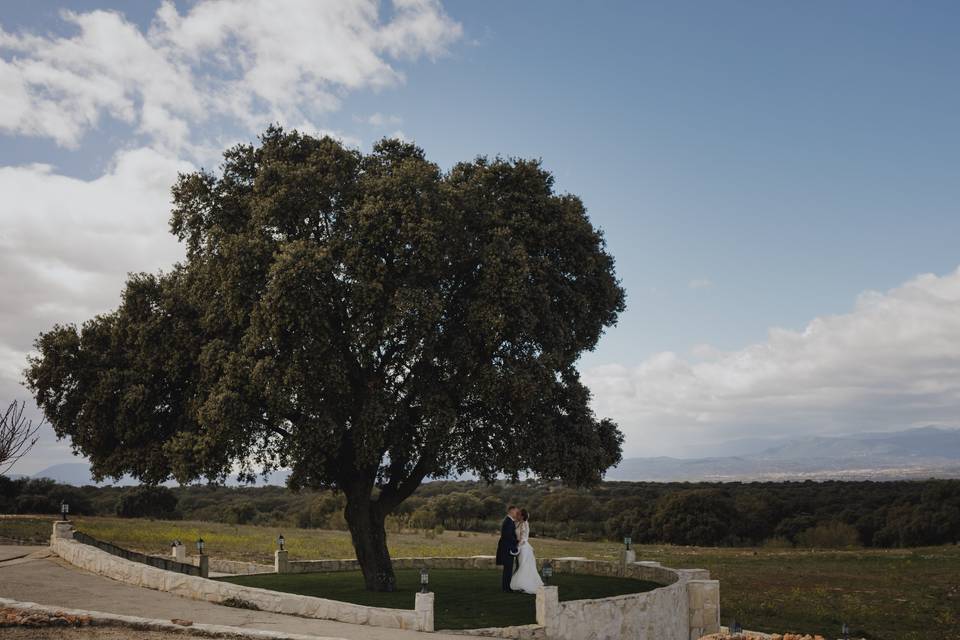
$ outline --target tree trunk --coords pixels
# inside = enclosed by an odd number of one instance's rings
[[[357,558],[362,570],[367,591],[392,592],[396,590],[396,580],[386,542],[385,519],[386,515],[375,501],[371,500],[369,490],[359,495],[348,493],[345,515],[350,531]]]

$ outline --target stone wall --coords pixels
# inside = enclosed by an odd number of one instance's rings
[[[495,558],[491,556],[473,556],[471,557],[437,557],[415,558],[395,558],[391,560],[395,570],[410,569],[495,569]],[[304,561],[290,560],[286,562],[287,572],[292,573],[307,573],[359,571],[360,567],[358,561],[354,559],[328,560],[312,560]]]
[[[273,565],[260,564],[251,562],[233,561],[210,556],[209,563],[209,567],[211,571],[222,573],[237,575],[244,575],[264,573],[272,573],[276,570]],[[190,558],[190,561],[196,563],[199,559],[195,556]]]
[[[177,561],[171,558],[153,556],[129,550],[97,539],[80,531],[74,531],[73,539],[80,543],[92,546],[112,555],[120,557],[130,561],[149,565],[163,570],[177,572],[197,576],[201,576],[201,569],[198,565]]]
[[[66,561],[78,567],[125,583],[175,594],[184,597],[218,603],[229,601],[245,603],[261,610],[304,617],[335,620],[343,622],[409,630],[433,631],[433,611],[432,594],[417,594],[416,609],[409,610],[369,607],[331,600],[243,586],[167,571],[114,556],[91,546],[80,543],[66,537],[54,536],[51,540],[51,550]],[[431,596],[428,603],[422,596]]]
[[[679,582],[648,592],[606,598],[560,602],[556,638],[564,640],[602,640],[626,638],[641,640],[687,640],[689,636],[686,584]]]
[[[607,562],[575,558],[550,558],[556,574],[568,573],[626,577],[656,582],[665,585],[648,592],[605,598],[559,602],[557,586],[541,587],[536,600],[537,625],[469,630],[461,633],[479,636],[523,640],[691,640],[719,631],[719,582],[709,579],[709,571],[697,569],[671,569],[654,562]],[[417,594],[413,611],[371,607],[238,585],[170,572],[126,560],[73,540],[70,528],[63,523],[57,523],[51,542],[52,551],[76,566],[127,583],[212,602],[241,601],[266,611],[384,627],[425,631],[434,631],[434,593]],[[396,558],[394,564],[395,569],[494,569],[495,565],[492,555],[454,558]],[[291,573],[359,571],[357,560],[288,561],[283,550],[283,561],[276,564]],[[231,573],[264,572],[268,565],[213,560],[210,566]]]
[[[694,640],[708,633],[719,631],[719,582],[709,579],[709,571],[697,569],[671,569],[654,562],[637,562],[622,564],[576,558],[549,559],[556,574],[567,573],[626,577],[657,582],[665,586],[647,592],[604,598],[559,602],[558,588],[551,586],[542,587],[536,596],[537,625],[532,626],[469,630],[469,634],[507,639],[582,640]]]

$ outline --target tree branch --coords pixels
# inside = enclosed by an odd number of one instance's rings
[[[424,451],[417,463],[406,478],[392,487],[388,486],[381,493],[377,503],[383,514],[388,514],[398,505],[415,492],[427,475],[430,473],[433,461],[433,451]],[[394,479],[391,478],[391,485]]]
[[[272,425],[267,425],[267,428],[271,431],[286,438],[292,438],[292,433],[289,431],[278,426]]]

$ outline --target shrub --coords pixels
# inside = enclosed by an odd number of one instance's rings
[[[222,601],[221,604],[228,607],[247,609],[257,611],[261,610],[256,604],[250,601],[235,597],[231,597]]]
[[[149,517],[161,519],[170,519],[175,518],[178,499],[171,489],[163,486],[153,486],[145,485],[137,488],[121,496],[116,505],[116,514],[121,517],[133,518],[138,517]]]
[[[856,528],[846,523],[835,521],[821,524],[803,531],[797,535],[797,544],[802,547],[813,548],[848,548],[860,546],[859,535]]]
[[[672,544],[685,545],[710,546],[723,543],[729,534],[731,520],[736,517],[733,502],[724,491],[713,489],[693,489],[680,491],[667,495],[658,502],[652,521],[653,526],[659,535],[659,539]]]
[[[231,506],[228,517],[228,521],[232,524],[247,524],[253,521],[258,513],[254,505],[250,502],[242,502]]]
[[[790,540],[783,536],[775,536],[763,542],[763,547],[769,549],[789,549],[794,547]]]
[[[419,528],[427,529],[436,526],[437,522],[437,518],[435,512],[431,509],[427,507],[422,507],[413,512],[410,517],[410,522],[412,526]]]
[[[328,521],[328,527],[331,529],[344,531],[348,529],[348,525],[344,513],[341,511],[336,511],[329,516]]]
[[[34,494],[25,494],[19,496],[16,500],[16,512],[22,514],[47,514],[59,512],[59,503],[55,502],[52,498],[46,495]]]

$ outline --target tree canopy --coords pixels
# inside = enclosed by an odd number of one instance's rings
[[[484,479],[531,474],[579,486],[594,483],[620,459],[622,436],[614,422],[594,416],[575,364],[623,311],[625,295],[615,276],[613,260],[577,196],[554,193],[553,177],[535,161],[476,158],[443,172],[414,145],[383,139],[368,156],[326,137],[320,139],[271,126],[256,144],[227,149],[219,175],[206,171],[181,175],[173,188],[172,232],[186,245],[186,259],[167,273],[131,275],[117,310],[75,326],[62,324],[39,336],[26,373],[27,383],[57,434],[90,459],[97,477],[131,474],[147,482],[221,480],[234,470],[249,478],[259,471],[289,466],[291,486],[341,489],[347,498],[345,514],[369,589],[393,589],[393,575],[385,545],[384,519],[427,478],[470,472]]]

